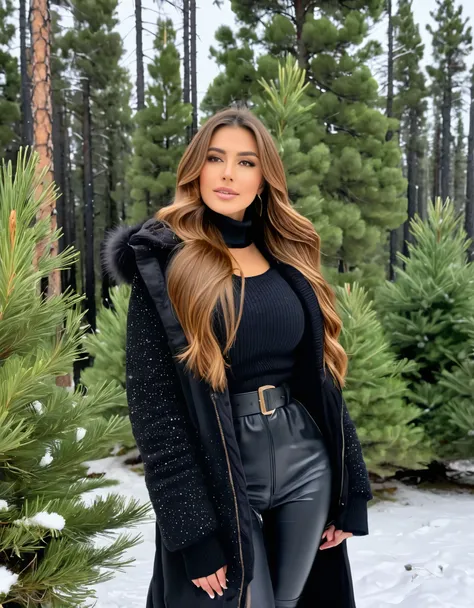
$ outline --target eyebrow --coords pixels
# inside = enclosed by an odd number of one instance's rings
[[[239,156],[254,156],[258,158],[258,155],[254,152],[250,151],[246,151],[244,152],[240,152],[236,155]],[[226,151],[222,149],[215,147],[209,147],[208,152],[212,150],[220,153],[224,155],[226,154]]]

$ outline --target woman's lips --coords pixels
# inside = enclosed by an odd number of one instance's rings
[[[224,193],[223,192],[215,191],[215,194],[220,198],[224,200],[229,200],[239,195],[236,194]]]

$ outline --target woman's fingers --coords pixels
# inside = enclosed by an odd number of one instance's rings
[[[223,595],[223,591],[220,584],[216,574],[214,574],[208,577],[207,578],[208,582],[212,589],[213,590],[218,593],[218,595],[222,596]]]
[[[221,587],[225,589],[227,588],[225,572],[224,567],[222,567],[216,572],[216,576]]]
[[[333,538],[319,547],[321,549],[325,549],[334,547],[338,545],[346,539],[354,535],[351,533],[345,532],[341,530],[336,530],[334,533]]]
[[[334,538],[334,533],[335,529],[334,525],[331,525],[330,527],[323,532],[322,538],[326,538],[328,542],[329,541],[332,541]]]
[[[208,593],[208,595],[212,598],[214,598],[214,593],[212,588],[208,579],[212,577],[204,577],[206,578],[201,578],[199,579],[200,585],[201,588]]]
[[[214,592],[217,592],[220,596],[224,595],[222,589],[227,589],[226,580],[227,564],[221,568],[214,574],[207,577],[202,577],[198,579],[192,579],[192,581],[199,589],[199,587],[206,591],[211,598],[215,598]]]

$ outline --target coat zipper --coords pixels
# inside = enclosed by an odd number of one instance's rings
[[[228,471],[233,494],[238,532],[239,551],[241,568],[242,575],[238,603],[238,608],[240,608],[241,604],[245,572],[244,567],[242,547],[241,541],[240,520],[238,511],[238,507],[235,489],[230,464],[227,447],[223,433],[220,417],[218,411],[214,392],[211,392],[211,399],[213,403],[221,437],[225,453]]]
[[[339,504],[341,504],[344,476],[344,467],[345,445],[344,439],[343,416],[343,412],[344,410],[343,397],[341,393],[341,426],[342,446],[342,450],[341,469],[342,473],[341,474],[341,484],[339,500]]]

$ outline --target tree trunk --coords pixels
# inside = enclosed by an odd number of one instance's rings
[[[69,125],[67,109],[67,105],[65,101],[64,110],[64,129],[63,138],[65,170],[65,192],[67,192],[67,204],[66,209],[68,217],[67,223],[69,230],[69,235],[68,239],[71,245],[76,246],[77,231],[76,224],[75,199],[71,178],[72,172],[69,133]],[[69,283],[72,289],[77,293],[77,272],[78,264],[75,264],[70,268]]]
[[[466,159],[464,147],[464,143],[463,130],[459,130],[454,157],[454,169],[453,173],[454,177],[453,182],[454,182],[452,190],[454,193],[454,200],[455,208],[457,213],[464,213],[465,207],[466,185]]]
[[[64,138],[64,107],[62,97],[58,94],[53,100],[53,134],[54,156],[54,178],[59,190],[59,195],[57,201],[57,222],[63,233],[58,245],[58,251],[61,252],[71,244],[70,239],[69,219],[67,211],[68,204],[67,201],[68,194],[66,186],[66,172],[65,161]],[[61,273],[61,282],[63,289],[67,288],[70,284],[70,269],[64,269]]]
[[[417,210],[417,156],[416,152],[417,148],[417,110],[411,107],[409,117],[409,133],[407,151],[407,155],[408,187],[407,191],[408,205],[408,217],[404,224],[404,236],[403,253],[407,258],[409,255],[408,244],[412,242],[413,238],[410,232],[410,222],[414,217]]]
[[[22,125],[22,147],[33,146],[33,133],[31,87],[31,80],[28,68],[29,63],[28,59],[27,40],[26,0],[20,0],[19,5],[20,50],[21,74],[21,103]]]
[[[387,0],[388,26],[388,86],[387,95],[386,116],[390,119],[393,115],[393,101],[394,95],[393,72],[393,29],[392,6],[392,0]],[[389,244],[390,248],[389,261],[389,280],[395,280],[395,268],[397,257],[398,238],[396,229],[390,230],[390,237]],[[393,137],[393,133],[391,129],[388,129],[386,135],[386,141],[390,141]]]
[[[190,58],[189,35],[189,10],[189,0],[183,0],[183,103],[190,103]],[[187,144],[192,140],[192,124],[186,126]]]
[[[467,184],[466,193],[465,216],[465,230],[467,234],[467,237],[474,240],[474,70],[473,68],[471,88],[470,113],[470,118],[468,142]],[[470,244],[468,252],[469,261],[474,261],[474,243]]]
[[[387,100],[386,114],[388,118],[393,118],[394,85],[393,75],[394,67],[394,61],[393,42],[394,38],[393,33],[392,0],[387,0],[388,24],[388,77]],[[387,130],[386,137],[386,141],[390,141],[394,135],[390,128]]]
[[[144,72],[143,49],[143,41],[142,36],[143,32],[142,19],[142,4],[141,0],[135,0],[135,10],[136,32],[136,55],[137,77],[137,111],[139,111],[145,107],[144,96]]]
[[[51,21],[48,0],[32,0],[31,7],[32,77],[33,94],[32,101],[33,135],[34,148],[39,153],[38,174],[47,166],[43,183],[36,194],[39,198],[43,190],[54,180],[53,169],[52,114],[50,48]],[[48,218],[50,223],[51,233],[57,229],[56,208],[54,196],[48,195],[42,204],[37,216],[37,221]],[[47,288],[48,296],[59,295],[61,291],[60,272],[57,268],[49,275]],[[34,262],[36,266],[45,249],[46,241],[37,244]],[[53,258],[58,255],[58,244],[57,240],[51,243],[50,254]]]
[[[434,137],[433,154],[433,176],[432,193],[433,203],[440,195],[441,167],[441,127],[439,117],[437,117],[436,120]]]
[[[108,149],[107,172],[107,186],[105,206],[105,225],[104,236],[101,245],[101,259],[103,259],[103,248],[107,236],[111,229],[117,225],[119,221],[117,204],[113,194],[114,185],[117,182],[114,170],[113,154],[112,145],[109,145]],[[111,307],[110,289],[111,285],[110,280],[110,275],[106,272],[102,272],[101,300],[104,307],[109,308]]]
[[[82,127],[83,149],[83,181],[84,203],[85,216],[84,221],[84,240],[86,252],[85,261],[85,284],[86,306],[87,310],[86,317],[92,331],[96,330],[95,276],[94,263],[94,195],[92,166],[91,123],[90,100],[90,83],[88,78],[84,74],[82,84],[83,112]]]
[[[390,230],[390,240],[389,247],[390,245],[389,270],[389,280],[393,282],[396,278],[395,271],[397,259],[398,243],[398,233],[397,229]]]
[[[426,198],[427,194],[426,182],[427,178],[426,163],[426,150],[425,143],[418,146],[417,155],[417,203],[418,213],[423,222],[427,216],[427,202]]]
[[[198,129],[198,117],[197,84],[197,68],[196,64],[197,60],[196,39],[197,35],[196,18],[196,0],[190,0],[190,19],[191,57],[190,55],[191,63],[191,87],[192,109],[192,136],[194,136]]]
[[[447,82],[443,92],[442,121],[442,144],[441,167],[441,196],[444,202],[450,195],[450,183],[451,161],[450,157],[451,139],[451,120],[452,98],[452,93],[451,89],[452,83],[451,78],[448,76]]]
[[[304,0],[294,0],[295,19],[296,31],[296,49],[298,60],[298,64],[301,69],[306,70],[305,77],[305,85],[308,80],[308,52],[302,34],[306,18],[307,10],[307,2]]]

